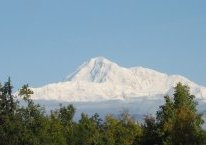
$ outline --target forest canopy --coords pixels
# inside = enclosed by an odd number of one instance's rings
[[[144,123],[140,123],[133,118],[129,113],[124,112],[118,117],[109,114],[103,118],[102,118],[96,113],[92,116],[82,113],[79,121],[74,121],[75,110],[76,110],[72,104],[67,106],[59,106],[59,109],[53,110],[49,113],[46,113],[44,108],[40,105],[35,103],[31,98],[33,92],[29,87],[29,85],[23,85],[20,89],[18,95],[14,95],[13,88],[10,78],[8,81],[0,85],[0,145],[200,145],[206,143],[206,133],[202,126],[204,122],[201,114],[197,110],[196,108],[198,104],[195,100],[195,96],[191,95],[190,92],[189,87],[179,83],[174,87],[175,93],[171,96],[164,96],[165,101],[163,105],[159,107],[155,116],[145,116]],[[24,101],[26,105],[21,105],[19,102],[19,97]]]

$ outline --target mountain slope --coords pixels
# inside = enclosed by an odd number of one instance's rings
[[[90,60],[81,65],[77,71],[70,75],[66,77],[65,81],[57,83],[47,85],[40,88],[33,88],[34,92],[33,99],[54,100],[74,102],[90,101],[113,100],[120,99],[122,100],[127,98],[148,96],[147,97],[163,96],[167,94],[171,94],[176,83],[181,82],[188,85],[191,89],[191,93],[195,95],[201,99],[206,99],[206,88],[205,88],[194,83],[183,76],[175,75],[170,76],[166,74],[162,73],[149,69],[141,67],[127,68],[121,67],[117,64],[112,62],[109,60],[102,57],[97,57]]]

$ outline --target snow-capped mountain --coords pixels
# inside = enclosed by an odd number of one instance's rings
[[[195,95],[198,99],[206,99],[206,88],[198,85],[186,78],[182,76],[178,75],[169,75],[153,70],[147,68],[139,67],[125,68],[118,65],[105,58],[101,57],[96,57],[98,58],[93,58],[85,63],[79,67],[77,71],[70,75],[66,77],[65,81],[57,83],[47,85],[40,88],[33,88],[34,94],[32,97],[33,99],[42,100],[54,100],[72,102],[86,102],[106,100],[122,100],[130,98],[145,97],[149,97],[153,98],[173,93],[173,87],[179,82],[188,85],[191,89],[191,93]]]

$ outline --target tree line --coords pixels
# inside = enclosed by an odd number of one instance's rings
[[[28,85],[23,85],[18,94],[14,95],[12,92],[13,87],[9,78],[8,81],[0,85],[0,145],[200,145],[206,143],[206,133],[202,126],[204,122],[201,114],[196,110],[197,104],[194,96],[190,94],[189,87],[179,83],[174,87],[175,92],[173,96],[164,96],[165,102],[157,111],[155,116],[145,116],[144,123],[139,123],[129,113],[123,112],[118,118],[112,115],[108,115],[102,118],[96,113],[92,116],[82,113],[79,121],[74,121],[73,118],[75,114],[75,109],[73,105],[61,106],[57,109],[53,110],[49,113],[46,113],[44,108],[38,104],[35,104],[31,97],[33,92]],[[26,104],[22,105],[18,102],[20,97]]]

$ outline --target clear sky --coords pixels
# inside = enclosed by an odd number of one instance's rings
[[[206,0],[101,0],[36,0],[0,0],[0,80],[4,82],[10,75],[16,88],[20,87],[23,83],[28,83],[32,86],[37,87],[44,85],[48,83],[61,81],[69,74],[76,70],[79,65],[92,57],[103,56],[125,67],[136,66],[141,66],[153,69],[169,74],[180,74],[201,85],[206,86]]]

